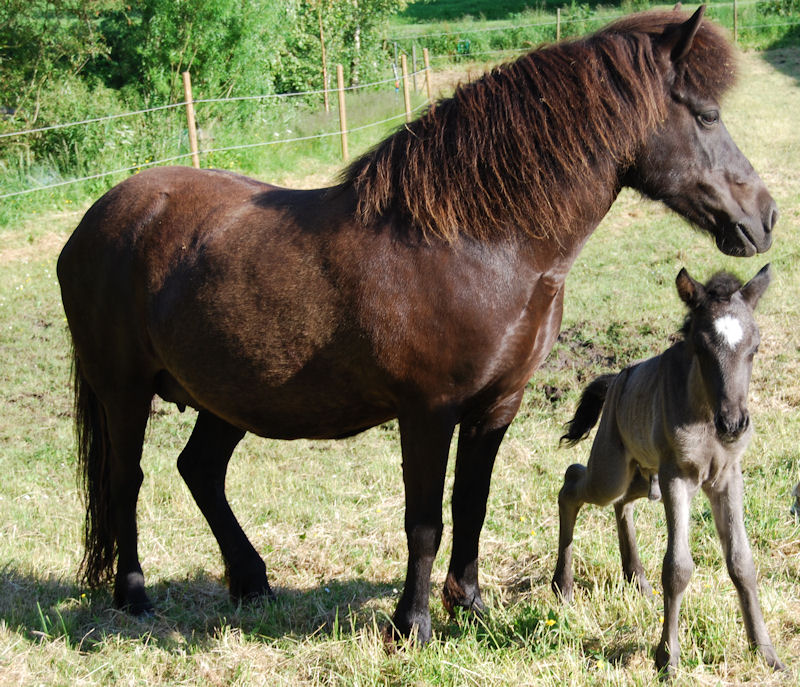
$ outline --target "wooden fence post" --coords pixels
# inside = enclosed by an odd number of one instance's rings
[[[429,53],[428,48],[423,48],[423,54],[425,69],[425,82],[427,94],[428,101],[432,102],[431,86]]]
[[[733,39],[734,43],[738,43],[738,9],[737,0],[733,0]]]
[[[556,28],[556,41],[559,41],[561,37],[561,9],[557,7]]]
[[[410,86],[409,85],[407,61],[406,54],[404,53],[400,55],[403,84],[403,87],[406,123],[411,122]]]
[[[191,85],[190,72],[186,71],[182,73],[185,97],[189,140],[193,167],[199,169],[200,167],[197,135]]]
[[[347,133],[344,81],[343,68],[341,64],[337,64],[337,78],[338,92],[339,114],[341,137],[342,157],[345,162],[349,160]]]

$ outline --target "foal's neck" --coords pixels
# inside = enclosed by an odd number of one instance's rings
[[[667,381],[675,404],[683,408],[684,414],[691,416],[693,420],[712,421],[714,413],[712,401],[709,397],[702,376],[699,358],[691,352],[688,345],[685,341],[680,341],[667,352],[673,351],[676,353],[666,369]]]

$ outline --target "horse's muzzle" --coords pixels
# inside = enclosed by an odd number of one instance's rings
[[[737,416],[719,413],[715,413],[714,420],[715,428],[718,436],[721,441],[728,443],[738,440],[749,427],[750,423],[749,413],[746,410]]]
[[[757,214],[742,216],[732,222],[716,234],[717,247],[725,254],[738,257],[749,257],[758,253],[764,253],[771,247],[773,236],[772,232],[779,215],[777,205],[765,188]]]

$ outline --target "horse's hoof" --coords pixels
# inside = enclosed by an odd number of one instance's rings
[[[413,645],[423,646],[429,642],[432,636],[431,621],[429,613],[405,613],[397,609],[393,617],[390,625],[385,628],[383,632],[385,641],[390,641],[396,644],[407,642]]]
[[[677,656],[674,660],[664,645],[659,645],[656,651],[655,658],[655,663],[659,678],[663,681],[668,681],[673,679],[677,670]]]
[[[114,603],[117,608],[133,616],[146,617],[154,615],[154,607],[147,595],[144,588],[144,579],[142,573],[130,573],[117,578],[114,588]]]
[[[242,581],[236,585],[232,580],[229,588],[229,592],[232,600],[238,604],[246,605],[263,602],[275,602],[276,596],[265,577],[262,581],[255,583]]]
[[[556,597],[562,602],[568,604],[572,602],[573,598],[573,585],[572,581],[558,580],[554,577],[551,582],[551,588]]]
[[[457,609],[461,609],[466,613],[468,617],[476,619],[482,617],[485,610],[485,606],[482,600],[479,588],[475,584],[469,594],[452,574],[448,573],[445,583],[442,590],[442,603],[451,618],[456,616]]]

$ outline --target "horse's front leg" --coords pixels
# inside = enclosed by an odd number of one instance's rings
[[[403,414],[399,417],[406,505],[405,524],[409,554],[405,586],[393,617],[394,629],[404,637],[415,635],[418,642],[425,643],[431,638],[431,624],[429,608],[430,578],[433,562],[441,540],[442,530],[442,501],[444,481],[449,450],[455,423],[447,414],[416,412],[412,414]]]
[[[523,394],[523,389],[477,419],[462,421],[460,427],[452,502],[453,532],[453,545],[448,574],[443,589],[443,603],[451,616],[457,606],[480,614],[484,608],[478,580],[478,555],[480,534],[485,517],[492,470],[499,446],[508,427],[518,410]]]
[[[671,674],[676,669],[680,651],[678,631],[680,604],[694,567],[689,547],[688,532],[690,503],[699,486],[696,480],[692,480],[679,474],[673,468],[662,466],[659,475],[668,531],[668,543],[662,569],[662,580],[664,596],[664,619],[661,638],[656,651],[655,661],[659,671],[665,670]]]
[[[710,501],[715,522],[725,556],[728,570],[738,594],[744,619],[746,632],[751,645],[761,653],[768,664],[776,670],[784,670],[785,667],[778,657],[767,630],[758,598],[756,572],[751,551],[744,526],[743,511],[743,483],[740,466],[738,465],[728,471],[726,477],[719,483],[712,485],[704,485],[704,489]]]
[[[264,562],[252,546],[230,508],[225,493],[225,478],[229,460],[236,446],[245,433],[209,412],[200,410],[195,426],[188,442],[178,459],[178,468],[219,544],[228,576],[230,595],[236,602],[264,596],[270,599],[274,596],[268,584]]]

